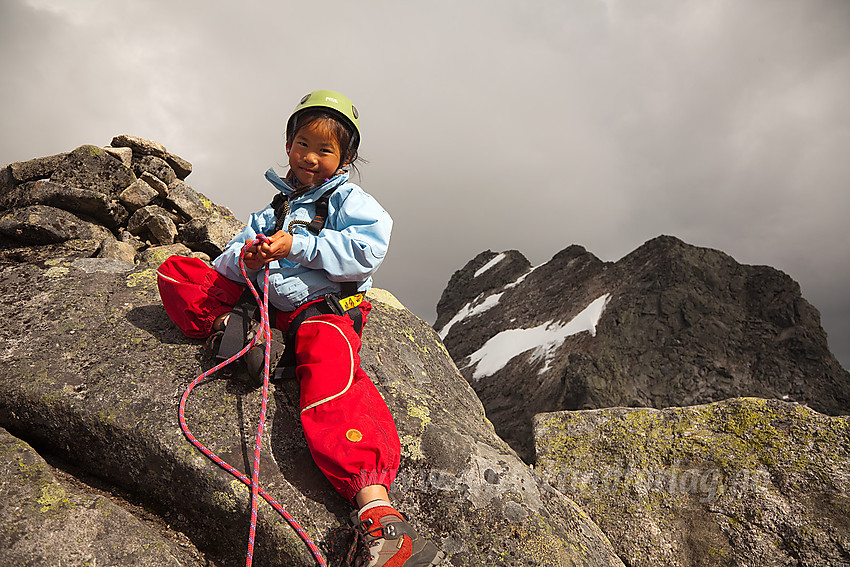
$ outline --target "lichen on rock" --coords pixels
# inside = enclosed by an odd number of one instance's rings
[[[740,398],[699,406],[663,409],[619,408],[538,414],[535,419],[536,469],[547,481],[582,506],[609,537],[619,553],[631,566],[747,564],[757,557],[761,565],[784,565],[799,558],[812,565],[842,565],[846,558],[845,551],[850,531],[850,475],[850,424],[847,417],[828,417],[800,404],[755,398]]]

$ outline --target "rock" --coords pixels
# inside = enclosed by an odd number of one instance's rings
[[[127,222],[129,215],[128,211],[122,205],[109,195],[98,191],[77,188],[47,180],[41,180],[36,182],[21,184],[7,194],[0,202],[3,208],[21,208],[33,205],[44,205],[64,210],[85,217],[92,219],[109,228],[114,229]]]
[[[203,259],[220,252],[222,234],[242,224],[235,220],[230,210],[214,203],[179,180],[170,163],[185,177],[191,170],[191,163],[178,156],[166,152],[159,143],[127,135],[113,138],[114,146],[103,150],[94,146],[81,146],[72,152],[8,165],[0,170],[0,210],[14,210],[18,216],[5,214],[4,231],[0,231],[0,259],[14,262],[48,258],[54,253],[60,255],[98,254],[128,259],[130,252],[126,246],[100,245],[106,236],[104,232],[70,233],[59,236],[43,227],[39,228],[33,242],[42,244],[38,249],[28,253],[20,240],[27,225],[19,226],[23,209],[36,205],[44,205],[73,213],[73,219],[62,214],[57,222],[79,226],[81,222],[95,221],[117,234],[125,233],[121,241],[133,246],[136,252],[148,245],[134,236],[129,237],[128,226],[139,235],[157,245],[172,244],[177,233],[177,225],[196,217],[228,217],[214,219],[209,230],[193,225],[186,233],[198,242],[192,254]],[[85,246],[68,247],[59,243],[69,236],[76,242],[86,242]],[[173,200],[167,202],[168,186],[161,178],[176,185]],[[152,205],[158,206],[140,214],[130,223],[131,213]],[[128,159],[139,170],[140,180],[124,164]],[[42,179],[50,174],[52,179]]]
[[[118,237],[119,241],[124,242],[130,244],[137,250],[144,248],[146,246],[144,242],[140,239],[126,230],[120,230]]]
[[[183,181],[178,180],[168,185],[168,191],[167,202],[187,220],[196,219],[202,219],[211,216],[213,213],[212,203],[193,189]]]
[[[165,156],[165,160],[174,171],[178,179],[183,180],[192,172],[192,164],[188,161],[177,155],[169,153],[169,154]]]
[[[249,490],[198,453],[182,436],[177,421],[178,399],[189,382],[213,363],[201,350],[201,342],[184,338],[165,315],[157,293],[155,271],[138,267],[122,274],[79,269],[74,263],[59,262],[46,269],[28,263],[0,268],[1,317],[8,323],[0,327],[0,357],[5,365],[0,377],[0,425],[78,470],[97,475],[100,485],[122,492],[189,538],[210,565],[236,564],[244,560],[249,510]],[[572,502],[540,480],[494,432],[471,388],[460,375],[428,325],[400,307],[396,299],[384,304],[371,294],[374,307],[364,334],[362,362],[394,413],[402,442],[402,469],[390,495],[418,529],[448,552],[447,565],[623,565],[602,533]],[[260,476],[262,485],[300,522],[315,541],[322,543],[346,520],[351,507],[334,492],[313,462],[299,426],[297,383],[283,382],[272,386]],[[254,455],[250,445],[259,412],[261,391],[245,388],[239,381],[218,379],[198,385],[186,405],[186,419],[195,436],[241,471]],[[260,565],[316,565],[297,535],[262,503],[254,559]]]
[[[99,241],[92,239],[73,239],[58,243],[41,245],[25,244],[13,241],[4,245],[2,236],[0,236],[0,262],[23,263],[38,263],[50,266],[59,259],[66,260],[76,258],[89,258],[95,255],[101,248],[103,244],[108,238]]]
[[[14,189],[16,185],[16,181],[14,180],[10,165],[0,168],[0,201],[2,201],[6,194]]]
[[[177,179],[175,172],[164,159],[150,155],[146,155],[138,159],[134,157],[134,170],[137,176],[141,176],[146,172],[159,179],[167,185],[169,185]]]
[[[146,266],[156,269],[169,257],[175,255],[189,257],[193,257],[196,253],[181,243],[175,243],[170,245],[153,247],[147,249],[139,253],[138,256],[140,265]]]
[[[68,155],[67,153],[63,153],[54,155],[20,162],[13,163],[8,166],[11,177],[16,183],[21,183],[50,177],[60,163],[66,159]]]
[[[214,258],[221,254],[232,238],[244,228],[245,224],[229,216],[210,216],[212,217],[194,219],[181,225],[179,229],[179,239],[194,250],[202,251]]]
[[[168,193],[168,187],[165,182],[164,182],[157,177],[150,173],[146,171],[141,174],[141,179],[145,182],[161,197],[167,197]]]
[[[158,196],[158,192],[145,180],[139,179],[122,191],[118,197],[120,201],[129,211],[133,212],[148,205]],[[146,172],[145,175],[152,177]]]
[[[166,211],[160,207],[155,205],[149,205],[139,209],[133,214],[128,222],[127,229],[130,233],[137,236],[150,237],[152,243],[159,245],[164,245],[173,243],[178,231],[174,223]]]
[[[135,509],[135,515],[114,503],[111,495],[81,484],[66,474],[56,471],[28,445],[0,427],[0,462],[4,463],[3,475],[0,479],[0,523],[3,527],[0,543],[4,565],[96,565],[148,565],[152,567],[170,567],[201,566],[206,564],[188,539],[167,531],[155,517],[141,509]],[[151,522],[160,526],[152,528]]]
[[[850,422],[847,417],[828,417],[796,403],[749,398],[728,400],[707,405],[659,410],[619,408],[541,414],[535,417],[534,430],[538,472],[562,493],[575,500],[607,534],[625,564],[635,567],[717,565],[805,565],[836,566],[848,564],[850,492]]]
[[[521,253],[513,250],[497,254],[489,250],[478,255],[462,269],[454,273],[440,298],[437,307],[438,317],[434,326],[438,329],[446,329],[449,325],[449,319],[456,314],[461,313],[468,300],[485,294],[488,292],[510,284],[529,271],[531,264]],[[478,277],[479,273],[486,273],[487,277]]]
[[[175,173],[177,178],[183,180],[192,172],[192,164],[188,161],[179,156],[168,152],[164,146],[157,142],[130,135],[121,135],[113,138],[112,145],[117,148],[131,148],[134,153],[140,156],[151,155],[165,160]]]
[[[801,296],[799,285],[784,273],[769,267],[743,265],[719,251],[691,246],[673,237],[658,237],[617,262],[603,262],[580,246],[567,247],[546,263],[517,276],[517,268],[498,270],[508,254],[485,271],[478,272],[497,257],[491,253],[478,256],[454,276],[438,308],[438,328],[450,353],[483,402],[498,432],[527,459],[533,460],[531,418],[537,413],[561,410],[624,406],[668,407],[700,404],[735,397],[748,396],[804,402],[825,414],[850,413],[850,376],[830,352],[817,310]]]
[[[107,153],[119,159],[124,166],[130,168],[132,167],[132,162],[133,152],[131,148],[127,147],[103,147],[102,149]]]
[[[140,156],[151,155],[161,158],[165,158],[168,154],[164,146],[158,142],[130,135],[125,134],[116,136],[112,139],[111,146],[118,148],[129,148],[136,154]]]
[[[101,244],[98,256],[104,258],[114,259],[132,264],[135,263],[136,249],[132,244],[112,239],[106,239]]]
[[[54,182],[79,188],[116,196],[137,179],[132,170],[123,165],[121,161],[103,151],[100,147],[89,145],[84,145],[70,152],[51,175],[50,180]]]
[[[68,265],[75,270],[79,270],[87,274],[101,273],[114,274],[125,274],[131,271],[136,267],[134,263],[130,263],[110,258],[76,258],[69,262],[57,262],[59,264]],[[58,264],[55,261],[54,265]]]
[[[53,244],[75,239],[100,241],[113,236],[109,230],[99,225],[88,222],[73,214],[57,208],[40,205],[33,205],[11,211],[0,216],[0,235],[8,237],[24,244]]]

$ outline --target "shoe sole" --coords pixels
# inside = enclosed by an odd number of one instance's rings
[[[441,564],[445,558],[445,553],[436,549],[435,545],[434,547],[436,552],[432,559],[426,563],[421,561],[417,561],[413,563],[408,563],[407,560],[404,564],[404,567],[433,567],[437,566]],[[428,546],[433,546],[433,544],[429,542]]]

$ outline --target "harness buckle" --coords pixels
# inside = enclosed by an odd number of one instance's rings
[[[329,293],[324,296],[324,298],[328,306],[334,314],[340,316],[344,316],[346,311],[342,306],[339,299],[334,293]]]

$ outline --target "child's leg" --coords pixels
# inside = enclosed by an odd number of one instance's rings
[[[340,494],[351,501],[362,488],[374,485],[389,487],[395,478],[400,460],[400,445],[395,423],[383,399],[367,375],[360,367],[360,338],[354,330],[351,319],[334,315],[321,315],[305,320],[297,330],[296,373],[300,383],[301,419],[308,445],[317,464]],[[367,316],[370,306],[364,302],[361,311]]]
[[[354,502],[358,509],[373,501],[380,500],[389,501],[388,488],[380,484],[374,484],[372,485],[368,485],[359,490],[355,495]]]
[[[168,258],[157,270],[157,284],[163,304],[168,315],[187,337],[204,338],[211,334],[214,321],[222,315],[230,311],[242,294],[244,287],[220,274],[199,259],[174,255]]]
[[[302,423],[308,445],[316,463],[341,495],[354,502],[358,509],[352,516],[353,525],[365,537],[371,557],[368,566],[382,567],[387,565],[427,567],[439,564],[444,556],[434,545],[423,538],[389,502],[387,490],[395,478],[400,463],[400,443],[395,423],[385,402],[367,375],[360,367],[359,351],[361,343],[350,318],[333,315],[321,315],[303,321],[296,334],[296,372],[301,388],[300,402]],[[365,301],[361,306],[364,322],[371,306]]]

